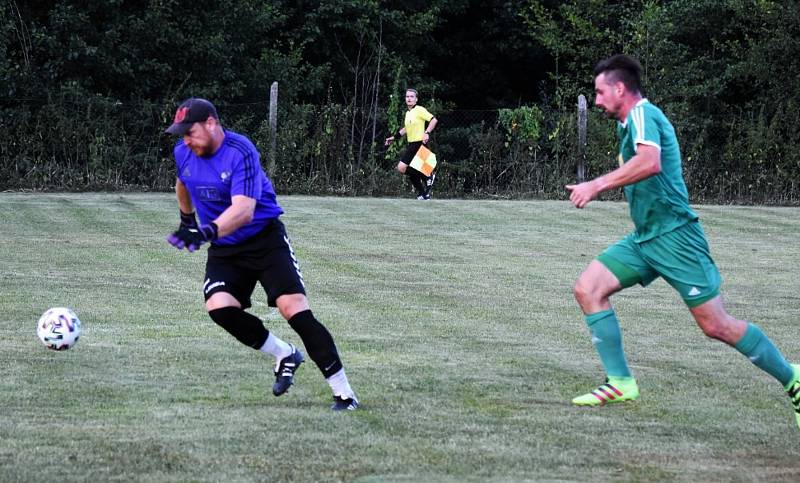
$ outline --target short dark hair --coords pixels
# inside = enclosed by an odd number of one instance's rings
[[[642,89],[641,81],[642,67],[638,60],[631,56],[623,54],[617,54],[601,61],[597,64],[594,70],[595,77],[606,72],[611,82],[622,82],[629,91],[641,93]]]

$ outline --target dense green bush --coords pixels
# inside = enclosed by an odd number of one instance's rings
[[[170,141],[161,136],[164,124],[164,115],[157,107],[145,101],[123,103],[102,96],[85,94],[77,90],[66,90],[51,96],[44,104],[24,103],[0,110],[0,129],[5,133],[0,140],[0,156],[2,160],[0,175],[0,189],[79,190],[118,190],[122,189],[157,190],[168,189],[173,183],[166,175],[171,169],[171,163],[163,155]]]
[[[419,5],[393,5],[372,0],[301,2],[243,0],[225,4],[179,0],[152,2],[41,0],[22,3],[12,0],[0,4],[0,190],[170,190],[174,182],[171,148],[175,140],[162,134],[179,100],[191,96],[208,97],[218,105],[224,125],[254,138],[280,192],[378,196],[406,194],[410,186],[394,169],[403,142],[384,148],[382,139],[400,125],[405,108],[401,94],[407,85],[419,88],[423,104],[441,120],[430,144],[440,161],[436,195],[565,198],[564,184],[574,182],[579,161],[575,105],[579,93],[592,98],[592,67],[597,60],[619,51],[635,55],[644,63],[646,95],[674,122],[683,150],[685,175],[692,197],[698,201],[800,204],[800,93],[795,86],[800,74],[800,3],[768,0],[585,1],[496,0],[476,3],[465,0],[432,0]],[[589,179],[616,167],[614,123],[590,111],[585,167]],[[280,86],[276,159],[268,160],[272,138],[266,121],[268,88],[276,80]],[[480,99],[483,114],[467,113],[454,99]],[[457,18],[483,34],[475,38],[451,21]],[[538,59],[537,70],[514,62]],[[619,191],[602,196],[619,199]]]
[[[171,108],[142,101],[123,103],[99,96],[80,95],[67,90],[43,105],[24,104],[0,110],[0,127],[6,135],[0,138],[0,190],[170,190],[175,181],[171,149],[175,139],[161,133],[171,119]],[[564,185],[575,181],[578,159],[576,112],[525,109],[498,111],[494,118],[471,124],[439,126],[431,144],[439,161],[437,189],[438,196],[516,197],[563,198]],[[673,115],[682,145],[686,180],[695,201],[796,204],[800,199],[800,136],[797,129],[799,112],[790,101],[770,116],[765,110],[730,119],[722,151],[707,150],[707,131],[694,132]],[[392,151],[384,150],[381,136],[364,162],[357,166],[349,140],[350,107],[329,104],[288,106],[280,111],[274,183],[279,192],[288,193],[383,196],[408,193],[406,181],[394,169],[402,142]],[[614,124],[598,112],[589,111],[586,177],[592,179],[617,165]],[[262,104],[219,105],[225,127],[248,134],[262,153],[262,164],[267,167],[271,137]],[[534,127],[521,135],[515,117],[537,112]],[[620,192],[605,193],[604,199],[619,199]]]

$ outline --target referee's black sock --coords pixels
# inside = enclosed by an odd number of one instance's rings
[[[408,166],[406,169],[406,174],[409,178],[412,184],[416,190],[419,196],[425,195],[425,184],[423,181],[424,175],[415,169]]]
[[[340,371],[343,367],[336,347],[333,338],[327,329],[315,318],[310,310],[306,310],[296,314],[288,320],[289,324],[301,338],[310,358],[314,361],[326,379]]]
[[[231,306],[212,310],[208,312],[211,319],[242,343],[257,350],[263,346],[269,335],[269,331],[264,326],[262,321],[257,317],[246,312],[240,308]]]

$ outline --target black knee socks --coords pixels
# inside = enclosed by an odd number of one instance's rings
[[[219,325],[242,343],[254,349],[259,350],[267,340],[269,333],[259,318],[252,315],[237,307],[225,307],[223,308],[215,309],[208,312],[213,321]]]
[[[412,184],[417,191],[418,195],[424,195],[425,193],[426,187],[425,183],[426,177],[421,173],[415,169],[407,166],[406,170],[406,174],[409,178]]]
[[[333,339],[328,330],[315,318],[309,309],[296,314],[288,321],[290,325],[300,337],[310,357],[319,368],[325,379],[340,371],[343,367]],[[261,348],[267,340],[269,333],[259,318],[252,315],[237,307],[226,307],[209,311],[209,315],[215,323],[219,325],[242,343],[257,350]]]
[[[301,338],[309,356],[319,368],[325,378],[330,377],[342,369],[342,364],[332,336],[326,328],[318,321],[315,318],[310,310],[306,310],[296,314],[288,321],[290,325]]]

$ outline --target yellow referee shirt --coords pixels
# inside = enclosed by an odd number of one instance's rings
[[[423,107],[418,105],[405,113],[404,127],[406,131],[407,141],[410,142],[422,141],[425,128],[425,122],[430,121],[433,117],[433,115]]]

